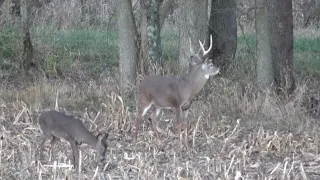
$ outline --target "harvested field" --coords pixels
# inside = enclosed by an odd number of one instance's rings
[[[110,77],[108,82],[69,82],[65,80],[47,81],[38,82],[19,89],[1,85],[0,96],[5,98],[1,99],[0,165],[1,169],[0,174],[1,179],[242,179],[297,179],[318,179],[320,175],[319,136],[319,126],[317,120],[308,116],[305,112],[304,102],[306,86],[300,85],[291,101],[279,101],[272,93],[255,96],[252,90],[248,88],[243,94],[239,94],[239,85],[219,77],[211,80],[211,85],[192,105],[189,118],[190,126],[188,137],[188,147],[185,146],[177,135],[170,130],[175,116],[173,112],[166,110],[161,115],[158,127],[161,132],[160,139],[156,139],[146,120],[143,124],[139,133],[137,144],[132,143],[132,133],[129,131],[135,117],[135,111],[127,105],[135,102],[127,102],[117,92],[116,83]],[[73,170],[70,161],[72,151],[68,142],[63,140],[56,145],[52,152],[48,141],[45,150],[43,159],[39,159],[39,154],[37,150],[41,140],[41,132],[38,125],[38,118],[40,113],[48,109],[56,108],[62,111],[80,118],[91,131],[108,131],[110,135],[108,141],[109,145],[106,157],[106,163],[104,167],[98,167],[95,151],[87,145],[81,145],[80,169]]]

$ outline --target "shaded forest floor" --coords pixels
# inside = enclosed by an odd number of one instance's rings
[[[116,36],[112,33],[89,30],[77,31],[42,31],[36,28],[33,32],[37,59],[42,62],[42,67],[48,78],[38,78],[32,83],[26,83],[17,70],[21,49],[20,40],[14,29],[1,30],[0,37],[6,45],[0,44],[1,60],[0,105],[0,179],[67,179],[129,179],[236,179],[241,176],[245,179],[320,179],[319,132],[320,134],[319,117],[309,113],[310,95],[318,97],[320,60],[320,36],[318,31],[304,30],[295,33],[295,69],[297,80],[297,89],[291,100],[280,100],[272,92],[258,93],[252,82],[255,76],[254,47],[255,37],[249,34],[240,35],[236,59],[222,76],[210,79],[208,84],[191,106],[191,112],[188,118],[190,125],[190,131],[188,135],[188,149],[184,144],[180,150],[180,138],[171,129],[175,116],[171,110],[165,110],[160,116],[158,126],[161,136],[157,139],[146,121],[142,125],[137,144],[131,144],[132,135],[129,130],[135,118],[136,103],[135,98],[129,98],[119,93],[115,66],[117,62]],[[36,152],[41,138],[41,133],[38,127],[38,119],[40,112],[55,108],[80,118],[91,131],[109,131],[110,135],[105,167],[97,167],[95,151],[85,145],[81,145],[81,171],[73,170],[70,164],[71,148],[66,141],[59,142],[51,153],[48,143],[42,160]],[[173,60],[177,58],[177,33],[163,31],[164,56],[170,69],[167,73],[174,74]],[[131,90],[137,91],[134,85]]]

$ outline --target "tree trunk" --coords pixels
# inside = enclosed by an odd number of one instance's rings
[[[303,14],[304,26],[307,27],[313,22],[313,23],[317,24],[320,20],[320,0],[302,0],[302,5],[303,9],[302,14]]]
[[[138,63],[137,68],[138,66],[138,72],[144,75],[148,75],[150,73],[148,69],[149,69],[149,47],[148,43],[153,41],[148,41],[148,32],[147,34],[148,18],[149,6],[149,1],[147,0],[139,0],[140,4],[140,49]],[[161,53],[159,58],[155,58],[157,59],[161,59],[161,55],[162,53],[160,36],[161,28],[168,14],[172,13],[172,12],[176,6],[176,1],[172,0],[167,0],[158,2],[160,4],[160,11],[159,20],[160,26],[156,41],[159,41],[160,46],[156,48]],[[152,23],[149,20],[149,24]],[[157,62],[161,64],[163,63],[159,62]]]
[[[149,65],[148,67],[149,60],[148,62],[148,46],[147,27],[147,4],[146,0],[140,0],[140,50],[138,64],[138,72],[144,75],[149,74],[148,69]]]
[[[160,0],[148,0],[147,22],[147,29],[148,45],[149,49],[148,53],[150,61],[150,62],[152,66],[150,66],[153,72],[156,72],[159,67],[162,67],[162,50],[161,46],[160,29],[160,23],[159,12],[160,4],[161,4]]]
[[[281,94],[286,93],[290,94],[294,91],[295,87],[295,82],[293,72],[293,25],[292,4],[292,0],[269,0],[270,19],[270,23],[271,43],[271,51],[274,71],[275,79],[275,84],[277,88],[277,92]]]
[[[193,50],[194,50],[196,54],[199,47],[200,49],[199,40],[202,41],[207,38],[207,25],[208,15],[207,13],[208,1],[204,0],[198,1],[200,0],[183,0],[185,1],[180,0],[179,3],[180,12],[179,17],[179,45],[180,43],[179,52],[179,61],[180,71],[184,72],[189,69],[190,56],[191,54],[190,50],[189,37],[190,37]],[[206,46],[209,42],[211,41],[207,41]]]
[[[12,0],[11,13],[11,15],[15,18],[20,18],[21,16],[21,12],[20,14],[21,8],[21,6],[20,1],[24,1],[22,0]]]
[[[255,6],[260,8],[258,8],[256,10],[255,26],[256,30],[256,46],[257,68],[256,66],[257,74],[257,84],[260,88],[265,89],[269,87],[270,87],[274,80],[272,62],[271,52],[270,35],[269,29],[268,12],[268,0],[256,0],[256,4]]]
[[[119,60],[120,80],[121,89],[125,90],[128,84],[126,83],[135,84],[136,76],[136,61],[137,57],[136,36],[136,29],[133,14],[131,0],[119,0],[117,6],[118,29],[119,44]]]
[[[0,9],[2,5],[4,1],[5,0],[0,0]]]
[[[233,59],[236,51],[237,45],[237,34],[236,11],[236,5],[235,0],[212,0],[209,24],[209,34],[212,34],[213,38],[213,47],[211,53],[210,51],[209,57],[213,59],[214,63],[222,67],[222,68],[226,68],[231,60]]]
[[[84,0],[80,0],[80,4],[81,8],[80,6],[81,12],[81,18],[80,16],[81,20],[80,18],[81,23],[81,27],[84,23],[85,21],[85,11],[86,1]]]
[[[164,0],[161,5],[160,10],[160,29],[161,29],[165,21],[165,20],[168,16],[168,15],[172,14],[177,5],[177,4],[176,0]]]
[[[23,29],[24,38],[23,39],[23,48],[22,63],[21,67],[23,71],[24,70],[25,73],[28,73],[29,69],[32,67],[37,65],[38,64],[33,61],[33,48],[32,44],[29,30],[30,22],[30,7],[29,3],[31,3],[27,0],[22,0],[21,3],[21,21]]]

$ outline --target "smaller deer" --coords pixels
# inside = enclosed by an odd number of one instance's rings
[[[74,164],[74,168],[78,167],[79,163],[79,152],[78,147],[83,143],[87,144],[94,148],[95,148],[101,163],[103,162],[105,157],[105,153],[107,149],[107,143],[108,133],[100,133],[96,136],[85,127],[81,120],[80,120],[57,111],[48,111],[42,113],[39,118],[39,124],[43,134],[44,138],[41,143],[41,147],[40,152],[42,154],[45,141],[50,138],[52,138],[51,143],[51,150],[55,143],[61,138],[66,139],[70,143],[73,153],[72,163]]]
[[[165,77],[157,75],[152,75],[145,78],[141,81],[139,88],[139,94],[140,96],[138,104],[138,113],[136,118],[135,127],[135,131],[134,140],[136,140],[140,124],[140,121],[150,108],[152,105],[152,112],[149,118],[149,120],[156,135],[158,138],[158,133],[156,129],[156,125],[152,122],[159,114],[162,109],[174,109],[176,113],[176,118],[178,122],[178,132],[180,135],[181,131],[180,127],[181,119],[184,120],[188,115],[188,110],[191,104],[191,100],[198,94],[205,85],[210,76],[218,75],[219,71],[219,68],[213,65],[212,60],[205,56],[210,52],[212,45],[212,35],[210,35],[210,45],[208,50],[204,50],[204,45],[199,41],[200,45],[200,49],[196,55],[192,49],[190,37],[189,39],[190,43],[191,60],[190,67],[191,65],[190,71],[188,74],[178,77]],[[202,55],[200,53],[202,49]]]

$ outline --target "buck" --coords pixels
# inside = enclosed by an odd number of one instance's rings
[[[70,144],[73,152],[72,161],[74,168],[78,167],[79,153],[78,147],[83,143],[88,144],[96,150],[99,159],[101,163],[104,161],[105,153],[107,149],[107,143],[108,133],[100,133],[96,136],[85,127],[81,120],[80,120],[57,111],[48,111],[41,114],[39,118],[39,124],[42,131],[44,137],[41,143],[41,147],[40,151],[43,152],[44,143],[47,139],[52,138],[51,143],[51,150],[55,143],[61,138],[67,140]]]
[[[218,75],[219,71],[219,68],[212,64],[212,60],[206,57],[212,48],[212,35],[210,35],[210,45],[207,51],[204,48],[204,44],[199,40],[200,47],[196,55],[193,51],[190,38],[189,39],[191,56],[190,57],[191,62],[189,64],[190,69],[189,73],[179,77],[167,77],[156,75],[148,76],[141,81],[139,88],[139,94],[140,96],[138,104],[138,111],[135,123],[135,130],[134,139],[136,140],[141,120],[152,106],[152,111],[149,117],[150,125],[158,138],[158,132],[156,128],[156,124],[151,122],[159,115],[162,109],[174,109],[176,114],[178,133],[181,134],[181,121],[187,118],[189,109],[191,105],[191,101],[201,90],[204,87],[210,76]]]

